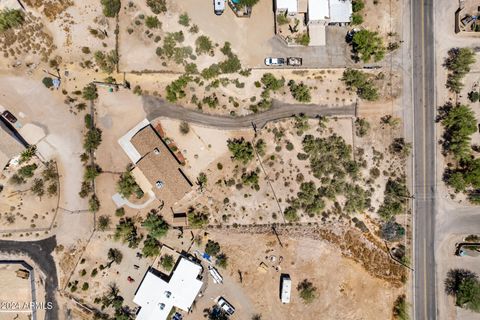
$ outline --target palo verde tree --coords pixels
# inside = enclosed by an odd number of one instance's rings
[[[372,59],[376,62],[382,60],[385,54],[385,49],[381,36],[376,32],[370,31],[366,29],[362,29],[354,34],[352,41],[352,47],[353,51],[360,60],[366,63],[371,61]]]

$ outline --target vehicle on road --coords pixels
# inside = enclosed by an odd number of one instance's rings
[[[285,59],[283,58],[276,58],[268,57],[266,58],[265,59],[265,65],[270,66],[280,66],[285,65]]]
[[[217,305],[230,316],[234,314],[235,310],[235,309],[225,298],[221,297],[218,300]]]
[[[222,15],[225,9],[225,0],[214,0],[214,13],[219,16]]]
[[[17,122],[17,118],[10,112],[7,110],[2,113],[2,116],[6,119],[11,123],[12,123],[12,124]]]
[[[302,64],[302,58],[298,57],[287,57],[287,65],[290,66],[301,66]]]

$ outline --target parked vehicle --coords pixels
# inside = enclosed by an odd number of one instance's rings
[[[10,112],[7,110],[2,113],[2,115],[3,117],[13,124],[13,123],[17,122],[17,118]]]
[[[235,311],[235,309],[227,300],[222,297],[221,296],[218,300],[217,305],[229,315],[233,315]]]
[[[214,13],[219,16],[222,15],[225,9],[225,0],[214,0]]]
[[[290,66],[301,66],[302,64],[302,58],[298,57],[287,57],[287,65]]]
[[[285,64],[285,59],[283,58],[275,58],[269,57],[265,59],[265,65],[270,66],[281,66]]]
[[[214,283],[219,284],[223,283],[223,278],[215,267],[209,266],[208,265],[208,269],[210,274],[211,275],[214,282]]]

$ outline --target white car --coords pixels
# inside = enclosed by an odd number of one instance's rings
[[[214,0],[214,13],[219,16],[224,12],[225,8],[225,0]]]
[[[285,59],[283,58],[277,58],[267,57],[269,58],[265,58],[265,65],[270,66],[281,66],[285,64]]]
[[[227,301],[222,297],[221,296],[218,300],[217,304],[226,314],[230,315],[230,316],[234,314],[235,310],[235,308]]]

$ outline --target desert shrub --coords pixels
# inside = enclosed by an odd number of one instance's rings
[[[202,54],[209,53],[213,48],[213,44],[209,37],[202,35],[198,37],[195,42],[196,48],[196,53],[200,55]]]
[[[299,294],[304,303],[311,303],[316,298],[316,294],[317,288],[314,286],[312,282],[311,282],[306,279],[303,280],[303,281],[298,284],[297,289],[299,292]]]
[[[362,29],[354,34],[352,41],[352,49],[355,55],[361,60],[366,63],[373,59],[374,61],[378,61],[382,60],[385,54],[385,48],[382,39],[378,33],[379,32],[373,32],[366,29]]]
[[[348,68],[344,72],[341,80],[344,82],[349,90],[355,89],[358,96],[362,99],[370,101],[377,100],[378,98],[378,91],[377,87],[373,84],[371,79],[369,75],[362,71]]]
[[[215,256],[220,253],[221,248],[220,247],[219,243],[210,239],[209,239],[206,244],[205,249],[205,253],[206,253],[211,256]]]
[[[168,271],[172,270],[173,267],[175,262],[173,256],[168,254],[164,254],[160,259],[160,263],[164,269]]]
[[[203,212],[193,210],[193,208],[190,208],[187,214],[189,225],[190,227],[195,228],[200,228],[208,224],[209,221],[208,214]]]
[[[94,58],[96,63],[100,68],[103,72],[110,74],[115,70],[117,65],[119,61],[118,55],[116,50],[111,50],[109,53],[105,54],[104,52],[100,51],[96,51],[94,54]]]
[[[101,0],[101,3],[103,7],[103,14],[107,17],[113,17],[117,16],[119,12],[121,7],[121,3],[120,0]]]
[[[362,118],[357,118],[357,120],[355,122],[355,132],[358,137],[363,137],[368,134],[369,128],[370,130],[370,125],[368,121],[366,119]]]
[[[458,94],[460,93],[463,87],[462,79],[464,78],[466,74],[470,72],[470,67],[475,61],[475,54],[472,49],[468,48],[454,48],[448,51],[448,56],[445,60],[444,65],[449,72],[447,79],[446,87],[451,91]]]
[[[254,152],[252,144],[243,138],[236,139],[228,139],[227,144],[228,148],[232,154],[232,159],[242,162],[244,164],[246,164],[251,161],[254,157]]]
[[[289,88],[292,95],[294,99],[300,102],[307,103],[311,101],[311,96],[309,87],[307,86],[302,82],[298,85],[294,80],[290,80],[288,83]]]
[[[149,6],[153,13],[158,14],[163,13],[167,11],[166,0],[147,0],[146,2],[148,6]]]
[[[44,87],[51,88],[53,85],[53,79],[50,77],[45,77],[42,79],[42,83],[46,86]]]
[[[24,15],[21,10],[13,9],[4,9],[0,11],[0,32],[3,32],[9,29],[15,28],[21,26],[24,22]]]
[[[163,220],[162,216],[158,215],[155,211],[151,210],[147,216],[147,218],[143,221],[142,226],[146,229],[148,230],[150,236],[154,237],[155,238],[160,238],[166,235],[169,228],[169,226],[166,221]]]
[[[179,16],[179,18],[178,23],[183,26],[188,27],[190,24],[190,19],[187,13],[184,13]]]
[[[155,16],[147,16],[145,20],[145,24],[147,27],[151,29],[156,28],[161,28],[161,23],[157,17]]]

